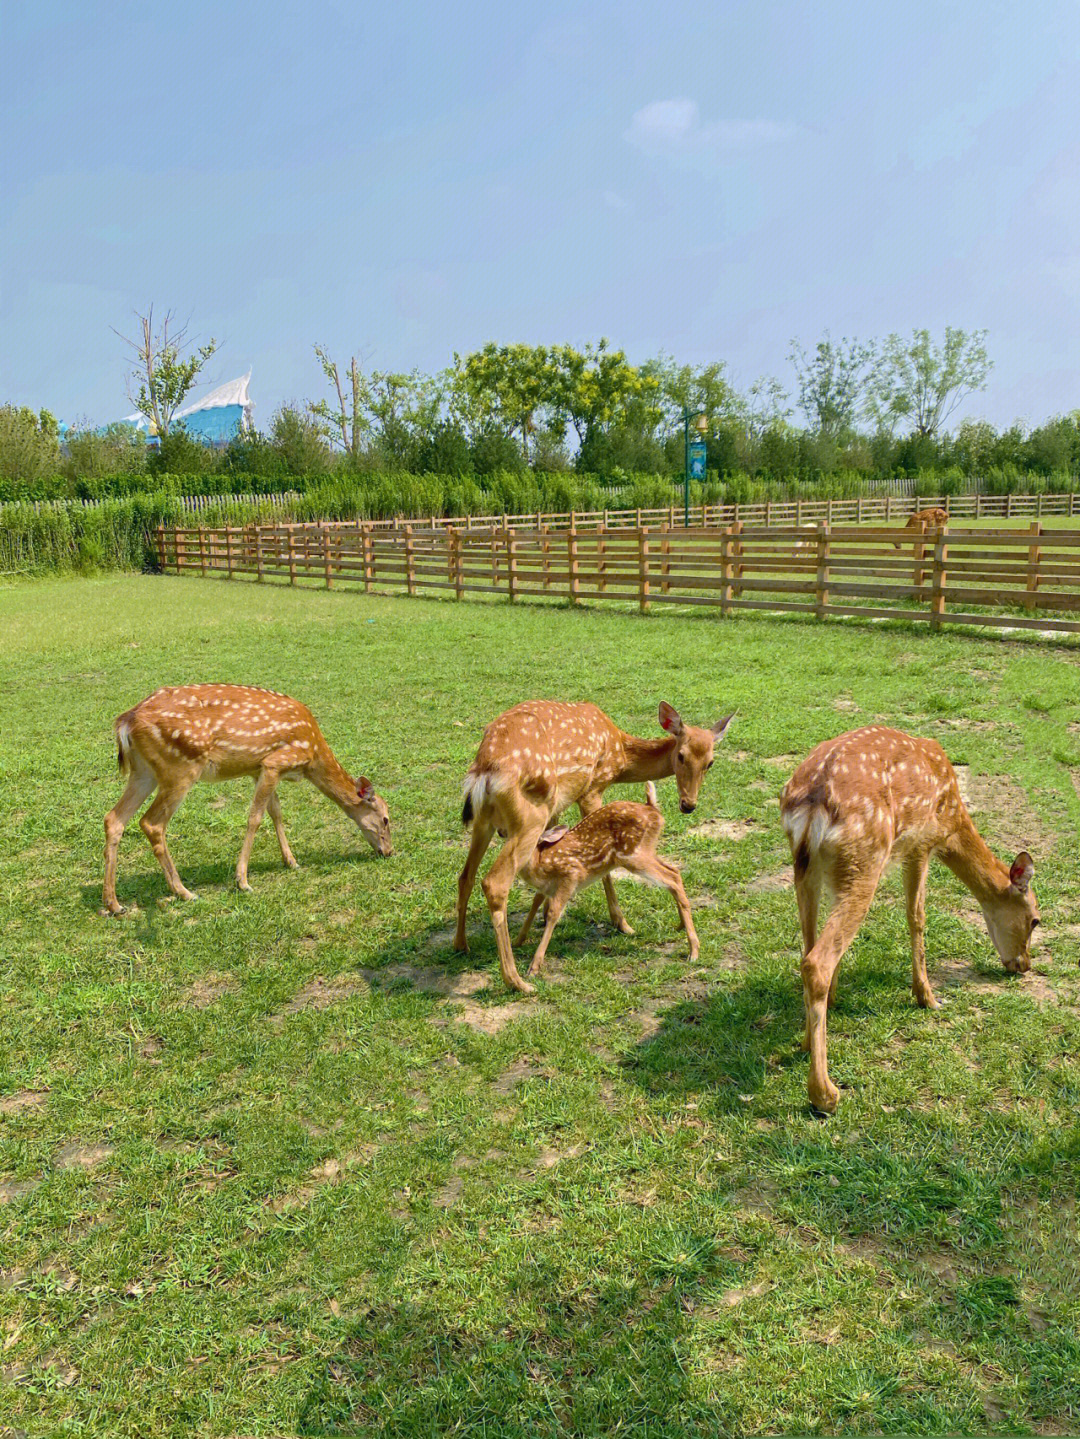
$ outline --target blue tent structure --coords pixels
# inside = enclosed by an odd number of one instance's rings
[[[248,389],[250,378],[250,371],[245,376],[225,383],[176,413],[172,423],[182,422],[188,434],[208,445],[224,445],[241,433],[252,430],[254,405],[250,398]],[[151,423],[141,413],[125,417],[123,422],[154,437],[156,433]]]

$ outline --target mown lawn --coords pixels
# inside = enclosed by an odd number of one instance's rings
[[[1080,652],[1074,645],[928,634],[922,629],[397,600],[215,581],[127,576],[23,585],[0,591],[0,880],[3,974],[0,1189],[1,1424],[33,1433],[485,1435],[943,1432],[1074,1432],[1080,1428],[1080,1063],[1080,864]],[[595,699],[626,727],[652,734],[661,697],[701,723],[740,710],[692,818],[662,785],[667,851],[681,861],[703,944],[692,969],[667,895],[625,882],[619,890],[636,937],[613,933],[599,887],[580,897],[554,936],[547,978],[533,999],[504,992],[480,892],[473,900],[470,956],[449,948],[456,878],[464,853],[459,784],[486,722],[514,701],[539,696]],[[899,882],[891,877],[844,966],[830,1027],[832,1076],[845,1090],[835,1119],[814,1119],[806,1104],[796,914],[775,798],[798,755],[843,728],[883,720],[940,738],[967,776],[976,817],[999,852],[1033,849],[1045,936],[1029,977],[1003,974],[972,901],[941,866],[931,874],[927,952],[942,1011],[914,1007]],[[269,823],[257,842],[248,896],[231,885],[251,787],[196,788],[170,828],[173,854],[198,903],[166,902],[165,882],[136,824],[120,847],[121,921],[100,918],[102,818],[119,794],[111,719],[159,685],[209,679],[257,682],[305,699],[346,766],[369,775],[392,808],[397,854],[378,861],[343,815],[306,785],[281,795],[299,872],[283,870]]]

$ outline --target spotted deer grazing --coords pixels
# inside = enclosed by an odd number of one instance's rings
[[[257,782],[235,875],[239,888],[248,892],[247,866],[253,843],[265,811],[269,809],[286,867],[297,867],[287,840],[276,790],[279,780],[309,780],[352,818],[370,845],[381,855],[392,854],[388,809],[365,777],[353,781],[335,758],[310,711],[303,704],[275,692],[254,687],[218,684],[162,688],[115,720],[120,772],[129,774],[127,786],[117,806],[105,817],[104,909],[115,916],[124,912],[115,892],[117,850],[126,825],[156,788],[158,794],[139,822],[174,894],[187,900],[195,897],[183,884],[168,849],[164,831],[192,784],[252,775]]]
[[[524,944],[541,903],[545,903],[544,931],[528,972],[531,977],[540,970],[554,928],[571,898],[581,889],[608,876],[617,866],[673,894],[689,943],[691,961],[698,959],[699,946],[690,908],[679,870],[656,854],[654,849],[664,827],[664,819],[657,805],[654,785],[650,782],[645,785],[646,804],[615,801],[588,814],[573,828],[558,826],[543,832],[533,853],[518,875],[535,893],[533,904],[515,943]]]
[[[533,990],[517,972],[508,928],[507,902],[515,877],[530,860],[545,829],[570,805],[576,803],[584,819],[600,808],[604,791],[613,783],[638,783],[675,776],[682,812],[694,811],[703,777],[713,763],[715,743],[722,737],[734,716],[730,714],[710,729],[687,725],[667,702],[659,705],[659,723],[666,733],[659,739],[641,739],[626,733],[595,705],[537,701],[520,704],[498,716],[487,728],[464,784],[463,823],[472,825],[471,845],[459,882],[455,948],[465,951],[467,906],[481,862],[496,831],[506,840],[482,884],[495,931],[504,983],[525,993]],[[609,873],[602,877],[611,920],[622,933],[633,933],[620,910]]]
[[[946,527],[949,521],[949,512],[943,508],[932,507],[914,512],[909,517],[904,528],[923,535],[929,530]],[[899,550],[903,547],[901,541],[894,541],[894,548]]]
[[[816,1110],[834,1113],[840,1096],[827,1073],[826,1008],[834,1001],[839,963],[865,917],[887,863],[898,860],[903,866],[908,924],[911,940],[913,994],[919,1006],[938,1007],[927,975],[924,940],[926,879],[931,856],[937,855],[978,900],[992,941],[1006,970],[1015,974],[1030,969],[1030,943],[1040,917],[1031,883],[1034,866],[1030,854],[1021,850],[1009,868],[995,857],[977,831],[961,797],[953,767],[937,742],[873,725],[821,743],[797,769],[781,795],[781,817],[792,851],[804,956],[801,967],[806,1017],[804,1047],[810,1051],[809,1098]],[[819,895],[824,884],[834,897],[833,907],[819,937],[817,930]]]

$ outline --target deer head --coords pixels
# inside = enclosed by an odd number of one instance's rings
[[[694,811],[703,777],[714,762],[714,745],[721,739],[734,717],[734,712],[720,720],[710,730],[685,724],[676,710],[666,702],[661,702],[659,709],[659,724],[678,741],[672,757],[673,771],[678,790],[681,812],[688,814]]]
[[[1009,870],[1009,885],[988,900],[980,901],[989,934],[1005,969],[1011,973],[1026,973],[1031,967],[1030,945],[1033,934],[1040,921],[1035,894],[1031,886],[1034,869],[1033,859],[1027,851],[1020,851]]]
[[[361,775],[356,781],[356,802],[348,811],[367,841],[379,855],[388,856],[392,854],[389,813],[387,805],[375,792],[369,780]]]

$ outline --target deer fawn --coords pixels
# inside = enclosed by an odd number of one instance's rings
[[[712,766],[715,742],[723,736],[734,715],[727,716],[709,730],[685,724],[670,704],[659,705],[659,722],[667,735],[655,740],[634,737],[622,731],[596,705],[541,701],[522,703],[499,716],[487,727],[476,757],[466,776],[463,822],[472,825],[472,838],[466,864],[460,875],[455,948],[466,950],[466,911],[480,863],[497,830],[506,841],[482,884],[495,931],[502,975],[507,985],[526,993],[533,991],[516,970],[507,922],[507,900],[516,875],[529,862],[546,827],[567,807],[576,802],[584,819],[600,808],[604,791],[613,783],[637,783],[675,775],[682,812],[693,812],[704,774]],[[611,920],[622,933],[633,933],[620,910],[610,875],[602,875]]]
[[[781,817],[792,851],[804,956],[801,967],[806,1017],[804,1047],[810,1051],[809,1098],[815,1109],[834,1113],[840,1094],[827,1075],[826,1007],[834,1001],[839,962],[865,918],[886,864],[891,860],[903,863],[915,1000],[923,1007],[938,1007],[927,974],[924,942],[926,877],[931,856],[937,854],[979,901],[992,940],[1007,971],[1024,972],[1030,968],[1030,942],[1040,917],[1031,884],[1034,866],[1027,851],[1019,852],[1009,869],[993,855],[977,831],[962,800],[953,768],[939,744],[876,725],[821,743],[798,768],[781,795]],[[817,931],[818,896],[824,883],[836,899],[819,938]]]
[[[930,529],[943,528],[948,524],[949,515],[947,510],[937,507],[932,507],[914,512],[908,519],[904,528],[923,535]],[[893,541],[894,548],[902,550],[902,541]]]
[[[539,971],[554,928],[571,898],[582,888],[608,876],[618,866],[672,892],[690,945],[690,961],[698,959],[699,946],[690,908],[679,870],[655,854],[655,846],[664,828],[664,819],[657,806],[655,787],[646,783],[646,804],[618,801],[605,805],[585,816],[573,829],[561,825],[543,832],[531,857],[519,872],[519,878],[536,891],[532,907],[515,942],[524,944],[541,903],[545,901],[544,932],[527,973],[531,976]]]
[[[205,684],[160,689],[115,720],[119,769],[130,776],[124,794],[105,819],[104,909],[115,916],[124,912],[115,891],[117,849],[127,823],[156,788],[159,793],[139,822],[174,894],[187,900],[195,897],[182,883],[166,844],[165,829],[190,787],[198,781],[225,780],[248,775],[257,778],[255,793],[236,870],[238,888],[248,891],[247,866],[255,836],[267,808],[271,815],[286,867],[297,867],[285,834],[276,788],[280,779],[309,780],[353,819],[369,843],[381,856],[392,853],[388,809],[365,777],[352,781],[333,755],[310,711],[301,703],[272,691],[248,686]]]

